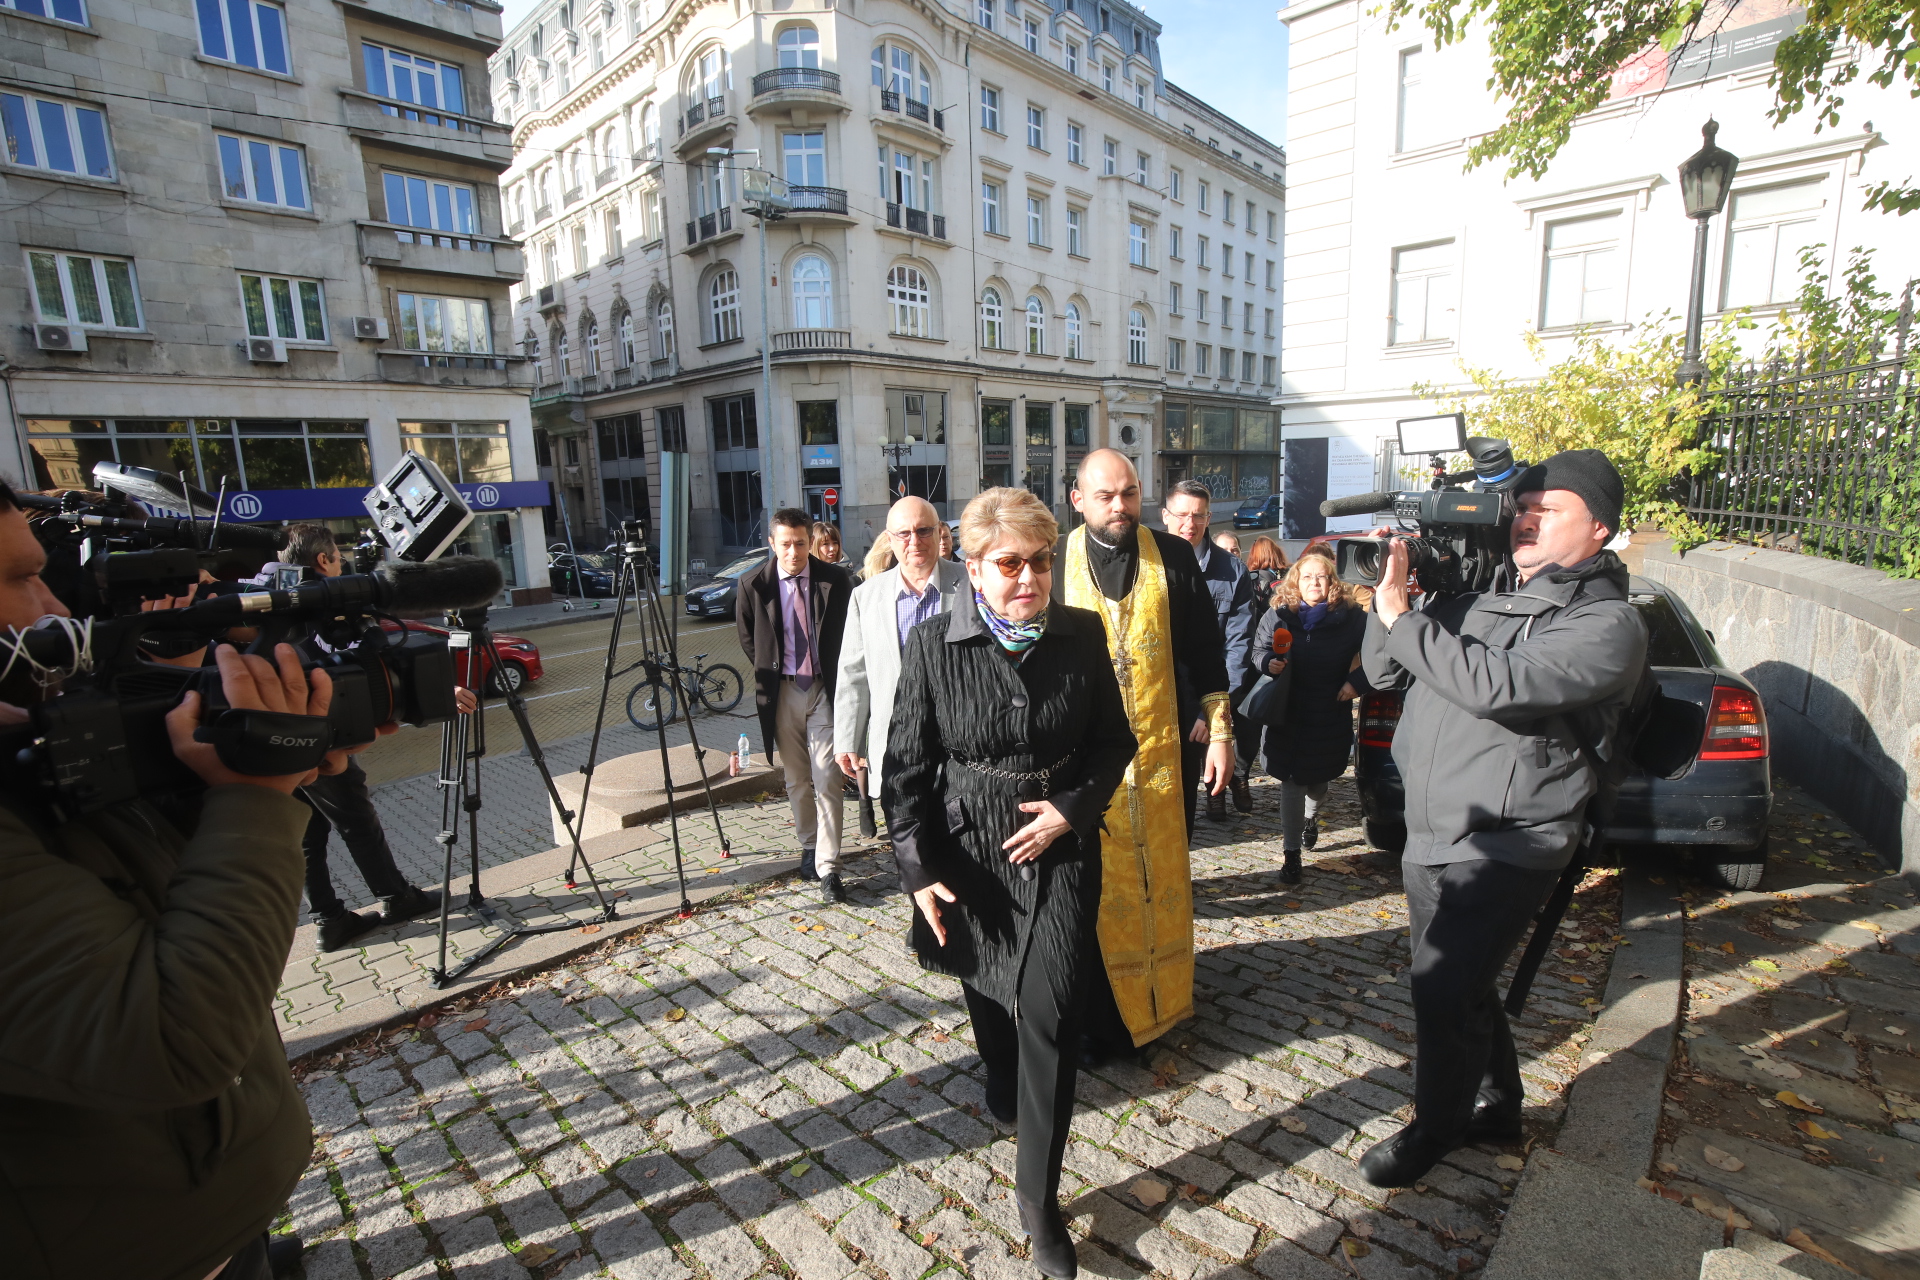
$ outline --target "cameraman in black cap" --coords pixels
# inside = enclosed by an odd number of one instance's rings
[[[9,1280],[137,1276],[150,1280],[263,1280],[267,1273],[266,1231],[309,1162],[312,1129],[274,1022],[272,1003],[293,938],[301,889],[300,837],[310,814],[291,794],[314,773],[259,778],[235,774],[194,734],[201,703],[196,692],[166,717],[174,753],[208,785],[189,835],[143,799],[67,819],[51,811],[19,768],[0,771],[0,1217]],[[38,576],[47,559],[9,488],[0,485],[0,730],[17,730],[45,694],[27,661],[6,651],[6,632],[68,613]],[[325,715],[332,691],[325,673],[303,674],[291,647],[282,645],[275,664],[222,645],[215,656],[226,699],[233,707]]]
[[[1416,1023],[1415,1119],[1361,1157],[1359,1170],[1377,1187],[1409,1187],[1449,1152],[1466,1143],[1519,1141],[1523,1096],[1514,1041],[1495,985],[1503,965],[1581,842],[1584,811],[1599,782],[1583,758],[1582,742],[1604,759],[1646,659],[1647,629],[1627,598],[1628,571],[1606,545],[1620,530],[1625,487],[1615,466],[1597,449],[1566,450],[1529,469],[1514,487],[1518,512],[1510,533],[1510,556],[1488,591],[1444,598],[1417,612],[1409,607],[1407,548],[1395,540],[1379,579],[1363,651],[1365,673],[1375,688],[1407,691],[1391,751],[1404,781],[1407,839],[1402,866],[1410,913],[1411,981]]]

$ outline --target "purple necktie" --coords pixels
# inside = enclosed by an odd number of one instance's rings
[[[788,580],[792,585],[789,601],[789,610],[795,630],[802,644],[795,662],[796,682],[803,692],[809,691],[813,682],[812,641],[807,625],[806,578],[796,575]]]

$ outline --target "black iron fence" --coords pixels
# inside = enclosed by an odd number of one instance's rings
[[[1703,428],[1703,440],[1720,458],[1687,481],[1686,510],[1716,536],[1806,553],[1909,575],[1920,573],[1920,377],[1906,347],[1911,308],[1907,306],[1889,343],[1875,350],[1845,352],[1834,358],[1757,362],[1731,369],[1711,390],[1714,402]]]

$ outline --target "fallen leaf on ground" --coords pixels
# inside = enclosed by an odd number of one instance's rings
[[[1843,1263],[1834,1254],[1818,1245],[1801,1228],[1795,1228],[1783,1239],[1789,1246],[1847,1270],[1852,1270]]]
[[[805,1175],[812,1167],[811,1163],[806,1161],[801,1161],[790,1167],[788,1171],[789,1176],[797,1178]]]
[[[1167,1199],[1168,1189],[1165,1184],[1150,1178],[1139,1178],[1130,1184],[1129,1192],[1137,1201],[1148,1207],[1154,1207],[1162,1203]]]
[[[1394,975],[1386,973],[1381,973],[1374,976],[1372,981],[1383,984],[1390,984],[1394,983],[1395,979]]]
[[[1823,1108],[1817,1105],[1810,1099],[1803,1098],[1790,1090],[1782,1090],[1775,1094],[1777,1101],[1795,1109],[1817,1114],[1824,1114]]]
[[[1509,1154],[1502,1154],[1496,1158],[1495,1163],[1501,1169],[1512,1171],[1518,1171],[1524,1168],[1525,1162],[1521,1157]]]
[[[550,1246],[540,1243],[532,1243],[523,1247],[517,1256],[522,1264],[529,1267],[537,1267],[556,1256],[557,1251]]]
[[[594,924],[589,924],[581,927],[578,931],[581,934],[587,935],[596,934],[601,931],[601,926]]]
[[[1843,1134],[1823,1128],[1817,1121],[1806,1119],[1795,1123],[1794,1127],[1805,1133],[1816,1140],[1827,1140],[1840,1139]]]
[[[1363,1220],[1351,1224],[1350,1229],[1354,1235],[1362,1239],[1369,1239],[1373,1232],[1372,1224]]]
[[[1358,1258],[1368,1256],[1371,1251],[1370,1246],[1360,1239],[1348,1238],[1341,1241],[1343,1250],[1349,1258]]]
[[[1780,967],[1776,962],[1763,958],[1749,961],[1751,967],[1769,972],[1778,972]]]
[[[417,1021],[417,1025],[422,1028],[430,1028],[436,1025],[439,1019],[438,1013],[429,1012],[420,1016]]]
[[[1908,1034],[1907,1028],[1895,1025],[1887,1025],[1884,1029],[1891,1034],[1904,1036]]]
[[[1727,1172],[1737,1172],[1745,1167],[1744,1161],[1717,1146],[1709,1144],[1703,1148],[1703,1154],[1708,1163]]]
[[[1737,953],[1737,948],[1734,942],[1730,941],[1725,941],[1720,944],[1720,948],[1724,953],[1733,954]]]
[[[936,1231],[928,1231],[921,1234],[921,1245],[931,1247],[939,1238],[940,1233]]]
[[[665,1018],[673,1023],[684,1019],[686,1015],[686,1009],[676,1006],[668,1011]]]
[[[949,1036],[942,1032],[936,1032],[931,1037],[934,1042],[939,1043],[947,1043],[949,1040]]]
[[[481,1017],[462,1025],[462,1032],[476,1032],[484,1029],[490,1025],[490,1019],[486,1017]]]
[[[1284,1116],[1279,1119],[1280,1126],[1290,1133],[1297,1134],[1305,1133],[1307,1129],[1305,1122],[1294,1116]]]

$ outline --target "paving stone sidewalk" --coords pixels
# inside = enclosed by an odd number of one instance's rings
[[[1781,786],[1771,829],[1775,858],[1761,892],[1721,894],[1695,886],[1686,894],[1688,982],[1684,1053],[1669,1076],[1662,1148],[1646,1185],[1723,1223],[1732,1208],[1734,1222],[1871,1277],[1920,1277],[1920,1017],[1920,905],[1904,880],[1884,873],[1863,840],[1806,794]]]
[[[351,1048],[296,1064],[318,1133],[318,1151],[284,1221],[304,1238],[308,1280],[614,1276],[637,1280],[825,1280],[1032,1276],[1012,1199],[1013,1135],[984,1115],[982,1075],[955,981],[919,970],[905,948],[906,907],[885,856],[857,864],[848,905],[827,910],[791,879],[748,886],[727,901]],[[1376,1280],[1458,1274],[1481,1266],[1521,1160],[1489,1147],[1458,1151],[1419,1187],[1389,1196],[1360,1179],[1352,1159],[1409,1113],[1412,1022],[1406,975],[1405,909],[1394,861],[1366,856],[1350,781],[1336,782],[1304,884],[1278,882],[1277,786],[1256,786],[1257,813],[1199,825],[1195,851],[1198,1016],[1156,1045],[1146,1061],[1082,1074],[1063,1187],[1086,1275],[1124,1280],[1152,1273],[1180,1280]],[[1550,1138],[1617,937],[1615,877],[1598,872],[1582,890],[1565,947],[1518,1025],[1533,1134]]]

